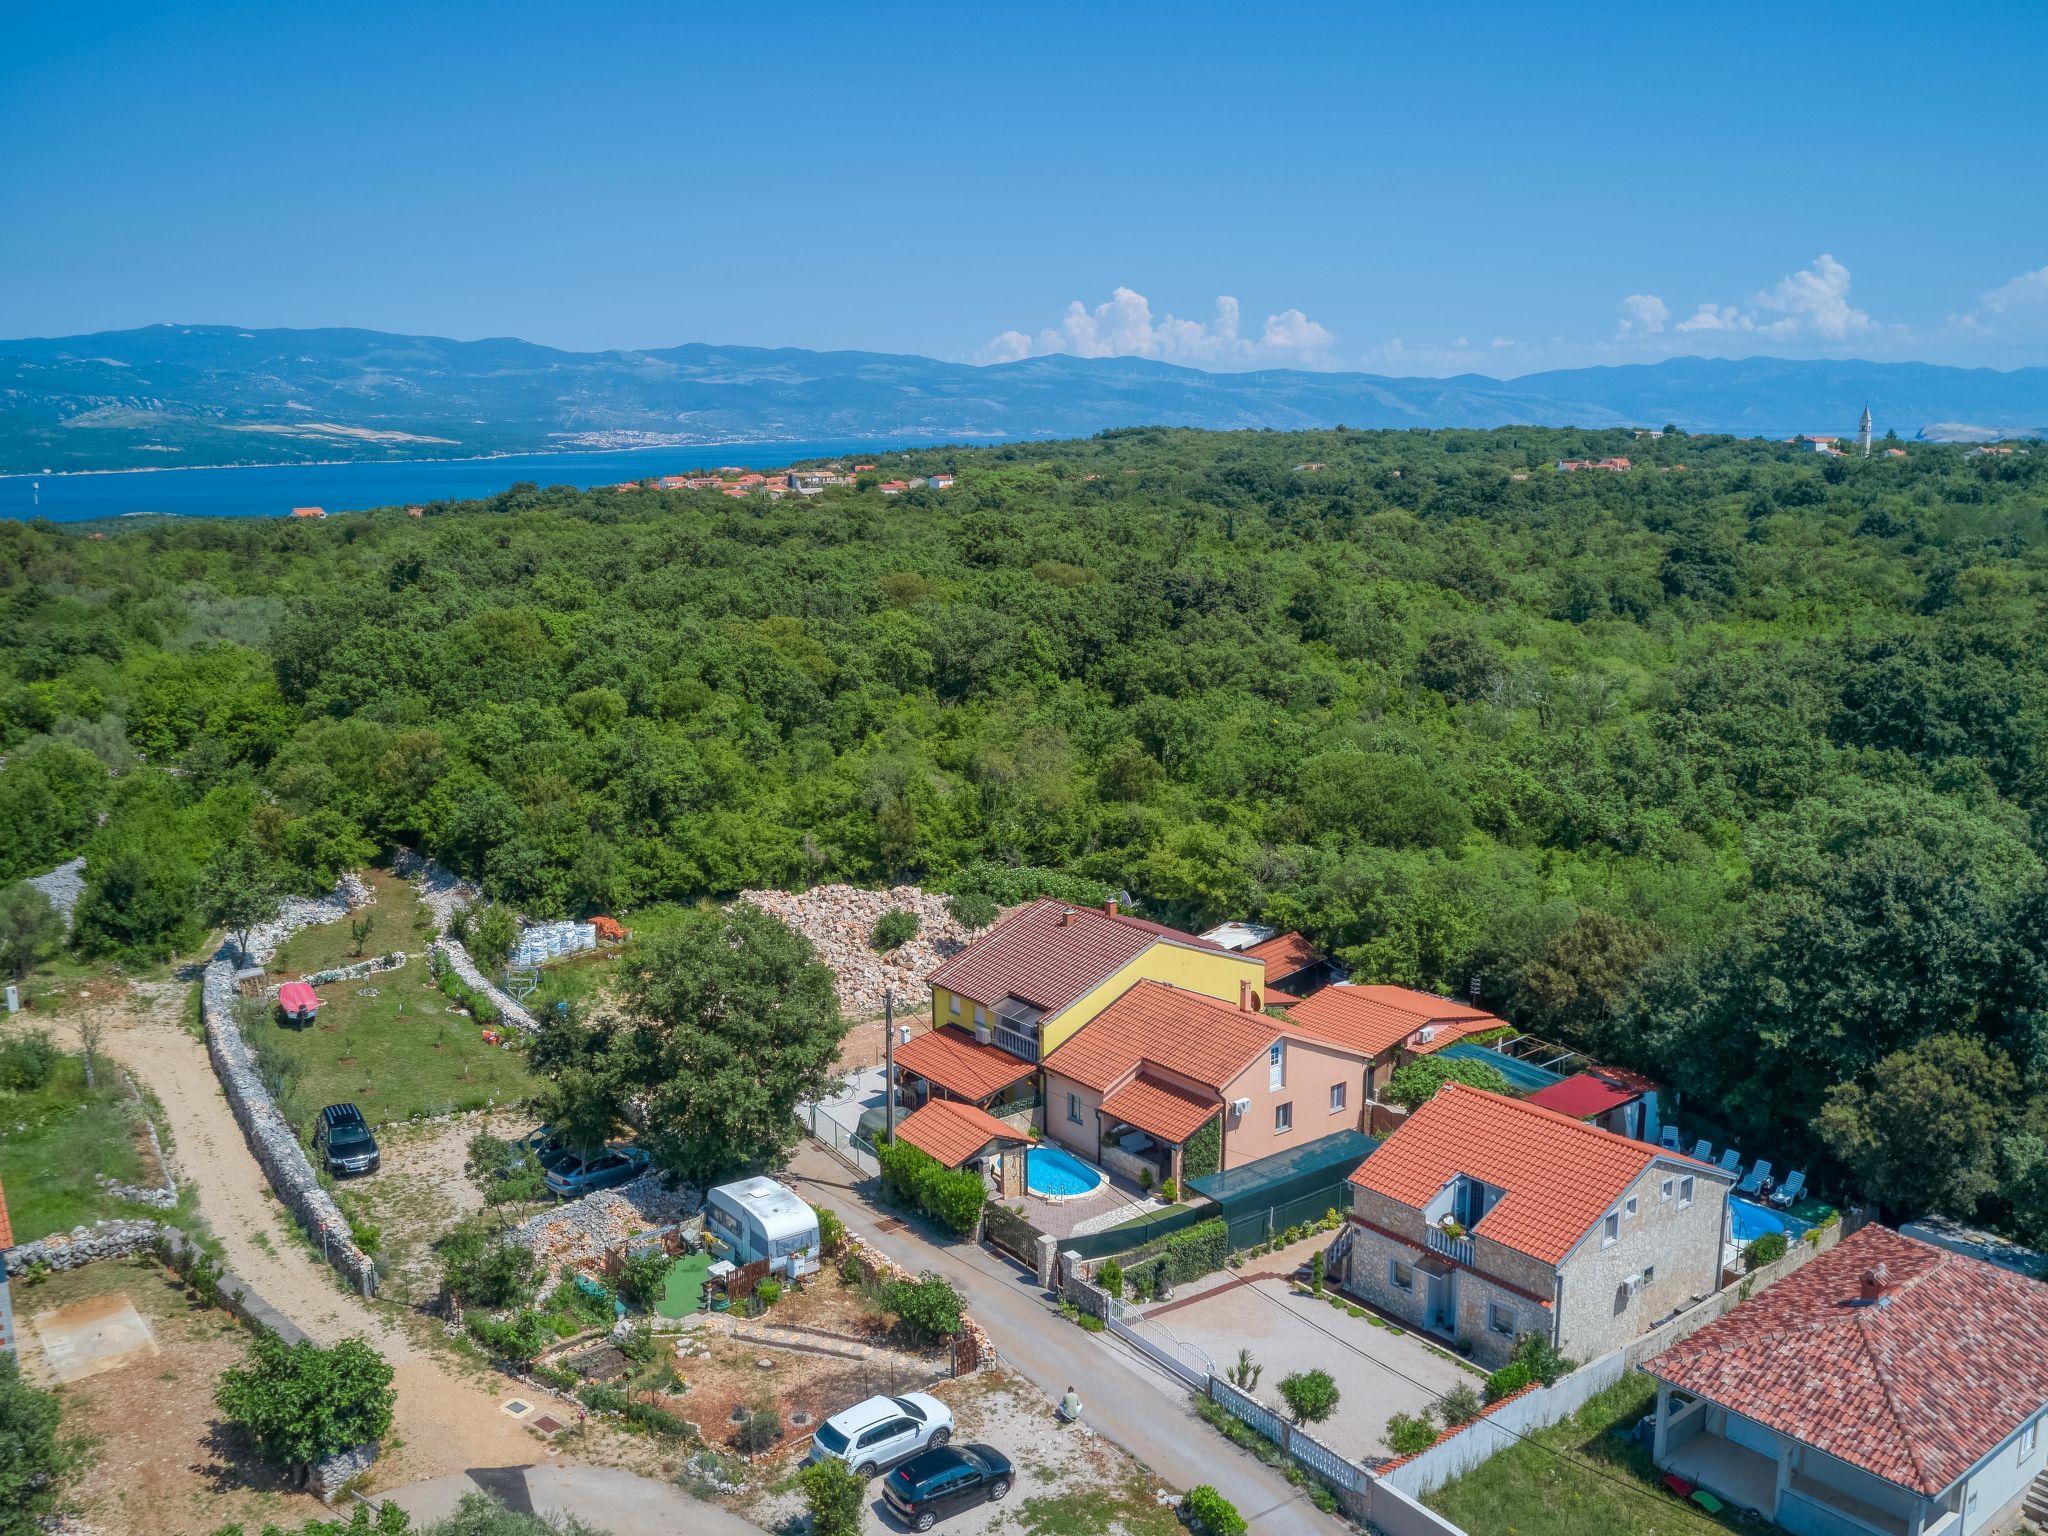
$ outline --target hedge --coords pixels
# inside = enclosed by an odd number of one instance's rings
[[[961,1238],[974,1236],[988,1195],[980,1174],[972,1169],[949,1170],[928,1154],[905,1142],[878,1143],[876,1150],[884,1191],[902,1198]]]
[[[1156,1248],[1121,1260],[1126,1281],[1131,1288],[1148,1296],[1157,1294],[1165,1287],[1177,1286],[1223,1268],[1228,1251],[1228,1227],[1219,1216],[1197,1224],[1165,1238]]]
[[[1207,1121],[1187,1138],[1183,1145],[1182,1159],[1183,1183],[1214,1174],[1219,1169],[1222,1138],[1221,1117],[1217,1116]]]

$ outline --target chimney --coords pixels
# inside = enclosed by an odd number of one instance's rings
[[[1063,928],[1070,925],[1074,913],[1072,907],[1063,907],[1058,919],[1058,926]]]
[[[1252,1013],[1258,1011],[1258,1001],[1251,982],[1247,979],[1240,979],[1240,991],[1239,1008],[1241,1012]]]
[[[1891,1287],[1888,1271],[1884,1263],[1880,1261],[1862,1274],[1860,1282],[1860,1300],[1866,1304],[1877,1304],[1887,1295]]]
[[[1104,902],[1104,913],[1113,917],[1118,915],[1119,909],[1119,904],[1116,898],[1110,898]]]

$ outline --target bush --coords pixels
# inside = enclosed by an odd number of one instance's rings
[[[1440,1432],[1428,1416],[1397,1413],[1388,1418],[1383,1436],[1395,1454],[1414,1455],[1427,1450],[1436,1443]]]
[[[774,1306],[780,1299],[784,1289],[781,1282],[770,1280],[763,1280],[757,1284],[754,1293],[764,1309]]]
[[[831,1208],[821,1207],[814,1208],[818,1224],[821,1250],[828,1253],[836,1251],[845,1237],[845,1227],[842,1219]]]
[[[1434,1412],[1446,1427],[1462,1426],[1479,1417],[1484,1407],[1479,1395],[1470,1385],[1461,1383],[1445,1393],[1434,1405]]]
[[[546,1316],[530,1309],[523,1309],[509,1319],[500,1321],[484,1317],[471,1319],[468,1326],[471,1335],[496,1357],[516,1363],[531,1361],[557,1340],[555,1331]]]
[[[468,938],[464,941],[481,971],[487,976],[505,966],[519,938],[519,924],[510,908],[494,903],[472,916],[467,926]]]
[[[964,891],[955,894],[948,900],[948,911],[953,920],[966,929],[977,930],[991,925],[996,919],[999,909],[993,898],[979,891]]]
[[[917,935],[920,925],[918,915],[912,911],[899,909],[884,913],[874,925],[871,935],[871,945],[876,951],[887,952],[899,948]]]
[[[1193,1524],[1209,1536],[1242,1536],[1247,1529],[1246,1522],[1233,1505],[1210,1485],[1199,1485],[1186,1492],[1182,1508]]]
[[[622,1413],[626,1411],[629,1400],[623,1390],[603,1383],[591,1382],[577,1389],[576,1397],[593,1411]]]
[[[0,1491],[6,1498],[5,1512],[0,1514],[0,1530],[11,1536],[28,1536],[57,1526],[49,1520],[63,1493],[67,1476],[74,1466],[73,1453],[59,1436],[61,1411],[57,1396],[22,1381],[14,1354],[0,1354]]]
[[[1521,1361],[1516,1360],[1489,1375],[1485,1384],[1485,1398],[1488,1403],[1497,1402],[1530,1385],[1536,1378],[1530,1367]]]
[[[1160,1199],[1170,1203],[1178,1200],[1179,1186],[1175,1180],[1168,1178],[1161,1181],[1159,1188]]]
[[[307,1340],[288,1346],[272,1333],[254,1339],[246,1364],[223,1371],[217,1382],[214,1397],[224,1419],[248,1432],[267,1461],[299,1469],[351,1447],[386,1438],[397,1394],[392,1386],[393,1369],[383,1356],[360,1339],[345,1339],[328,1349]]]
[[[811,1536],[860,1536],[867,1484],[845,1462],[837,1458],[829,1458],[802,1468],[799,1477],[809,1510]]]
[[[61,1054],[43,1031],[33,1031],[12,1038],[0,1045],[0,1089],[12,1092],[31,1092],[44,1086],[54,1072]]]
[[[694,1438],[694,1433],[687,1421],[652,1401],[628,1398],[623,1413],[628,1422],[652,1433],[661,1439],[676,1440]]]
[[[885,1309],[894,1314],[913,1337],[923,1341],[933,1341],[957,1336],[961,1331],[962,1300],[958,1292],[936,1272],[926,1271],[915,1281],[894,1280],[883,1288],[882,1302]]]
[[[618,1294],[630,1304],[646,1310],[652,1309],[665,1293],[667,1277],[673,1262],[665,1251],[657,1250],[628,1257],[622,1263],[616,1282]]]
[[[1162,1278],[1168,1286],[1182,1284],[1223,1268],[1228,1244],[1228,1226],[1220,1217],[1198,1224],[1168,1238],[1160,1252],[1165,1264]]]
[[[1501,1094],[1510,1092],[1505,1074],[1488,1063],[1440,1056],[1428,1056],[1406,1063],[1394,1072],[1387,1085],[1385,1098],[1411,1111],[1431,1099],[1448,1080]]]
[[[465,1305],[494,1309],[507,1307],[531,1298],[538,1280],[531,1252],[472,1221],[459,1227],[439,1244],[444,1288]]]
[[[1788,1250],[1788,1241],[1784,1231],[1772,1231],[1757,1237],[1743,1248],[1742,1260],[1746,1272],[1752,1272],[1783,1257]]]
[[[1575,1368],[1575,1362],[1561,1354],[1544,1334],[1530,1333],[1522,1336],[1517,1342],[1512,1360],[1527,1367],[1534,1379],[1547,1386],[1552,1384]]]
[[[1340,1392],[1329,1373],[1320,1369],[1293,1373],[1283,1378],[1279,1384],[1279,1392],[1297,1423],[1316,1423],[1330,1416],[1339,1402]]]
[[[768,1450],[782,1437],[783,1427],[779,1414],[770,1407],[757,1407],[748,1411],[738,1426],[735,1437],[735,1446],[743,1453],[751,1455]]]
[[[880,1143],[876,1150],[884,1191],[900,1197],[960,1237],[971,1237],[977,1229],[988,1194],[980,1175],[971,1169],[948,1169],[918,1147],[900,1141]]]
[[[1097,1272],[1096,1282],[1110,1297],[1121,1298],[1124,1292],[1124,1273],[1122,1267],[1113,1257],[1103,1261]]]

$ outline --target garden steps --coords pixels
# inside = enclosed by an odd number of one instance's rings
[[[822,1331],[801,1326],[757,1322],[747,1326],[734,1325],[731,1337],[747,1344],[824,1357],[860,1361],[870,1360],[874,1352],[870,1347]]]
[[[2036,1526],[2048,1528],[2048,1471],[2044,1471],[2031,1484],[2024,1498],[2024,1511],[2028,1520]]]

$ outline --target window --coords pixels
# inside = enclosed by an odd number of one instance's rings
[[[1388,1269],[1388,1280],[1391,1287],[1397,1290],[1407,1292],[1414,1290],[1414,1277],[1412,1268],[1409,1264],[1390,1258]]]
[[[956,994],[949,994],[949,1010],[952,1015],[959,1015],[961,1011],[961,998]]]
[[[1639,1204],[1637,1197],[1631,1195],[1625,1202],[1624,1215],[1632,1220],[1638,1214]]]
[[[1619,1211],[1609,1211],[1603,1219],[1602,1247],[1611,1245],[1618,1240],[1620,1219]]]
[[[976,1004],[973,1010],[973,1020],[978,1027],[986,1022],[986,1014],[982,1005]]]
[[[1078,1124],[1082,1122],[1081,1102],[1077,1093],[1070,1091],[1067,1095],[1067,1119],[1072,1123]]]
[[[1487,1323],[1490,1332],[1506,1336],[1512,1336],[1514,1332],[1514,1318],[1511,1308],[1497,1302],[1488,1302]]]
[[[1276,1134],[1282,1134],[1291,1130],[1292,1120],[1292,1109],[1291,1102],[1276,1105],[1274,1115],[1274,1126]]]
[[[1695,1180],[1693,1176],[1686,1176],[1679,1181],[1679,1204],[1682,1209],[1693,1203],[1695,1190]]]
[[[2022,1459],[2030,1457],[2034,1454],[2038,1441],[2039,1420],[2037,1419],[2025,1425],[2021,1433],[2019,1444],[2019,1454]]]
[[[1668,1201],[1672,1198],[1675,1187],[1675,1179],[1667,1177],[1661,1181],[1659,1189],[1659,1198],[1660,1202]]]
[[[1642,1285],[1647,1286],[1655,1280],[1656,1271],[1654,1264],[1645,1266],[1642,1272]]]
[[[1276,1090],[1284,1086],[1285,1075],[1285,1063],[1284,1059],[1285,1041],[1275,1040],[1269,1048],[1269,1089]]]
[[[1330,1089],[1330,1111],[1334,1113],[1343,1111],[1346,1107],[1346,1084],[1341,1081],[1332,1085]]]

